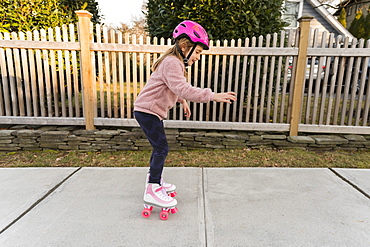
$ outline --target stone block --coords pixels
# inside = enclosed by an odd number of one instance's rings
[[[106,138],[108,137],[109,138],[113,136],[119,135],[120,133],[120,131],[116,130],[103,130],[99,131],[97,131],[93,134],[97,137]]]
[[[203,136],[217,139],[220,139],[224,137],[225,136],[221,133],[205,133],[205,135]]]
[[[315,140],[316,144],[321,145],[338,145],[347,144],[348,142],[348,140],[339,136],[333,135],[313,135],[315,136],[310,136]]]
[[[287,137],[284,135],[262,135],[261,137],[264,139],[279,140],[286,140]]]
[[[366,143],[367,142],[366,138],[360,135],[345,135],[342,137],[346,138],[349,142],[351,142]]]
[[[36,143],[36,139],[26,138],[14,138],[13,141],[13,143]]]
[[[65,138],[49,138],[45,137],[47,138],[40,137],[42,138],[38,138],[37,141],[41,143],[65,143],[63,142],[67,139]]]
[[[30,130],[26,129],[24,130],[18,130],[15,134],[16,136],[20,138],[21,137],[37,137],[41,136],[42,131],[38,130]]]
[[[95,135],[93,134],[99,130],[90,130],[81,129],[73,131],[73,134],[77,136],[84,136]]]
[[[68,131],[46,131],[41,133],[41,137],[49,138],[47,137],[56,138],[64,138],[69,137],[67,136],[71,133]]]
[[[0,137],[9,137],[14,136],[12,135],[16,133],[16,131],[14,130],[0,130]]]
[[[19,147],[25,148],[26,146],[27,148],[32,147],[39,147],[39,143],[21,143],[20,142]]]
[[[312,138],[308,136],[290,136],[286,139],[289,141],[293,143],[297,143],[314,144],[315,142],[316,141]]]
[[[251,135],[250,134],[249,139],[250,142],[261,141],[263,140],[262,136],[256,135]]]
[[[245,134],[224,134],[224,137],[231,140],[249,140],[249,136]]]
[[[180,132],[179,135],[179,137],[189,137],[187,138],[194,137],[201,137],[205,135],[205,133],[204,132],[198,133],[200,132]]]
[[[13,142],[11,139],[6,140],[8,139],[2,139],[1,141],[0,139],[0,144],[9,144]]]

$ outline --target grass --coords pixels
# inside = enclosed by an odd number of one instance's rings
[[[241,150],[205,150],[183,151],[174,151],[169,153],[165,165],[167,167],[289,167],[312,168],[370,168],[370,152],[366,151],[350,152],[338,151],[322,152],[318,152],[299,150],[256,150],[245,149]],[[110,152],[89,152],[67,151],[24,151],[20,152],[0,152],[0,167],[147,167],[151,153],[150,151],[132,151]]]

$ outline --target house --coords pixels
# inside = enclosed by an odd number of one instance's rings
[[[366,9],[363,12],[364,16],[368,15],[366,10],[370,7],[370,1],[368,0],[345,0],[338,5],[338,9],[334,14],[334,15],[339,16],[342,9],[344,8],[346,11],[346,18],[347,28],[349,28],[350,27],[352,22],[355,18],[358,11]]]
[[[339,22],[318,0],[285,0],[285,6],[287,12],[283,13],[283,17],[290,25],[288,28],[296,29],[299,24],[296,20],[302,16],[313,16],[314,18],[311,22],[312,29],[319,29],[320,34],[325,31],[330,33],[334,33],[336,35],[341,35],[344,37],[354,38],[354,36],[345,28]]]

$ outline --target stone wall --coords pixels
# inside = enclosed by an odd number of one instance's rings
[[[151,146],[140,128],[123,128],[101,127],[95,130],[86,130],[79,126],[0,126],[0,151],[58,150],[104,151],[137,150],[151,150]],[[289,137],[288,133],[274,132],[232,131],[189,130],[187,129],[166,129],[167,138],[171,150],[214,149],[233,149],[254,148],[299,149],[320,151],[343,150],[349,151],[364,150],[370,150],[370,135],[349,135],[344,134],[338,135],[308,134]]]

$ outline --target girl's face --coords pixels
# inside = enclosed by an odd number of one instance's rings
[[[188,66],[190,66],[195,62],[198,60],[200,60],[200,57],[203,50],[203,47],[199,45],[197,45],[190,58],[189,57]],[[190,48],[189,48],[184,51],[183,50],[185,57],[187,57],[189,53],[192,48],[191,46]]]

